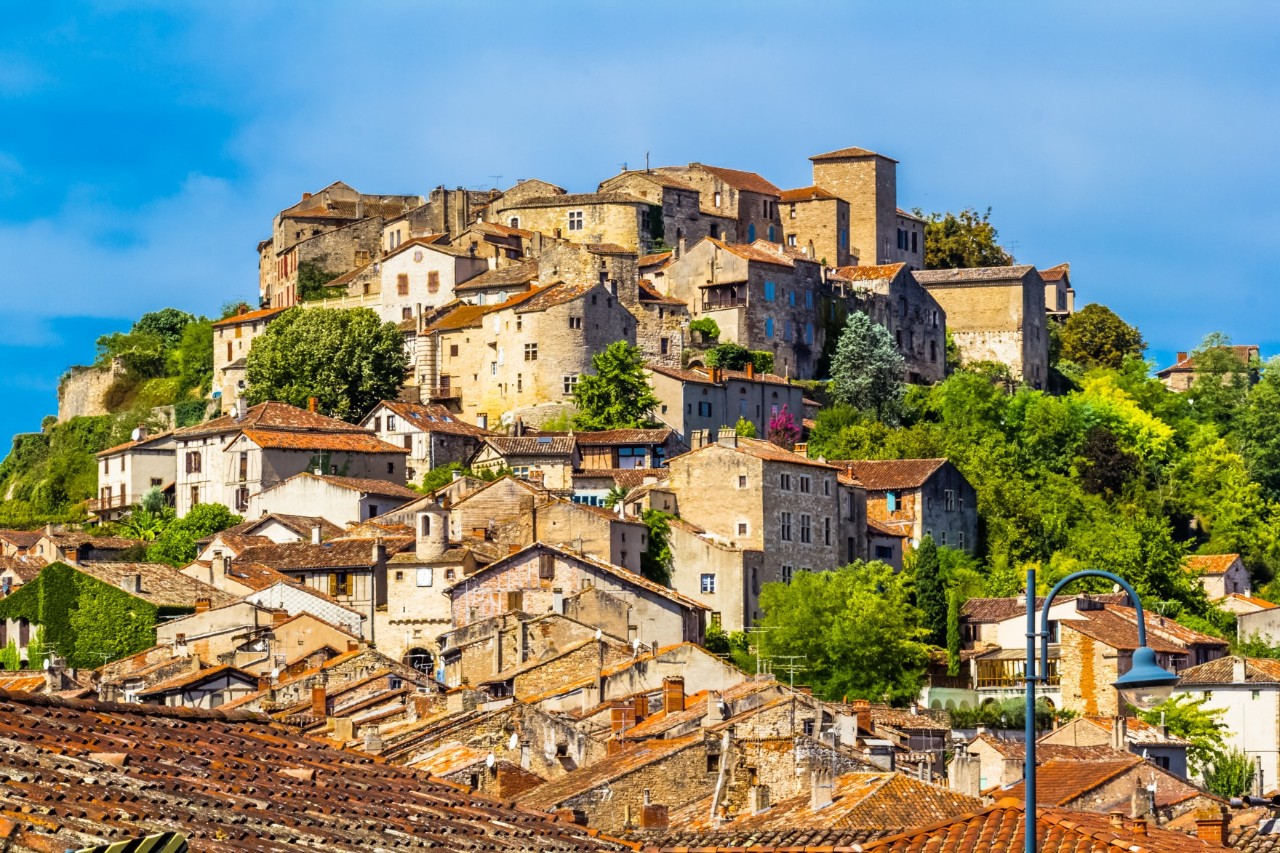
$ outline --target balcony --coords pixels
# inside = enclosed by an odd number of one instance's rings
[[[124,509],[137,504],[141,501],[142,495],[134,495],[114,494],[107,497],[94,498],[89,500],[87,505],[89,512],[98,512],[116,509]]]
[[[743,297],[725,297],[714,299],[705,299],[702,303],[702,311],[705,312],[738,308],[747,306],[748,302],[747,298]]]

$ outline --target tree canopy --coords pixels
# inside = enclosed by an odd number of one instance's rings
[[[1006,266],[1014,264],[1014,257],[998,243],[998,232],[990,222],[990,208],[982,213],[970,207],[958,213],[931,213],[926,217],[925,238],[925,269],[940,269]],[[915,215],[922,215],[918,208]]]
[[[392,323],[383,323],[371,309],[312,309],[294,308],[279,315],[255,342],[246,359],[247,398],[251,405],[271,400],[306,408],[309,397],[317,398],[320,412],[355,423],[381,400],[394,398],[403,383],[408,360],[400,330]]]
[[[581,376],[574,390],[574,400],[578,410],[573,421],[574,427],[581,430],[601,430],[644,427],[650,423],[649,414],[658,402],[644,372],[644,357],[640,349],[624,341],[616,341],[591,359],[595,373]]]
[[[1068,318],[1060,332],[1060,358],[1070,361],[1087,368],[1100,367],[1119,369],[1127,358],[1140,358],[1147,345],[1138,329],[1126,323],[1110,309],[1100,304],[1091,303]]]
[[[831,394],[833,399],[866,414],[891,422],[895,419],[904,391],[903,377],[905,362],[888,331],[861,312],[854,312],[849,315],[831,363]]]
[[[194,506],[183,518],[175,519],[167,512],[163,529],[147,549],[147,559],[152,562],[165,563],[178,567],[186,566],[194,560],[198,552],[197,541],[239,523],[244,520],[222,504],[210,503]]]

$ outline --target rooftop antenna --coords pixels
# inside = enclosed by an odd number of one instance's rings
[[[620,171],[624,173],[628,170],[628,165],[625,161],[620,164]]]
[[[645,168],[646,172],[650,172],[650,166],[649,153],[647,150],[645,153]]]
[[[501,182],[503,175],[489,175],[493,180],[493,188],[497,189]]]
[[[771,630],[776,630],[777,627],[754,626],[746,628],[745,632],[749,635],[754,634],[758,635]],[[762,674],[762,663],[760,651],[760,645],[758,641],[755,643],[756,667],[756,675]],[[767,659],[762,662],[766,665],[766,668],[771,667],[771,663]]]

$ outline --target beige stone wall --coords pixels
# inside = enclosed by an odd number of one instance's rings
[[[851,237],[850,251],[864,264],[895,262],[897,209],[896,194],[896,164],[887,158],[870,155],[840,160],[821,160],[813,162],[813,183],[848,201]]]
[[[712,737],[706,744],[696,743],[660,761],[652,763],[637,771],[609,781],[608,785],[593,789],[564,801],[560,806],[582,811],[586,815],[588,827],[614,833],[638,826],[647,794],[651,803],[667,806],[672,811],[713,792],[718,776],[718,764],[709,764],[708,755],[718,753],[718,740]]]
[[[220,404],[220,413],[228,413],[245,390],[239,384],[245,377],[244,369],[228,370],[230,364],[248,356],[254,340],[264,333],[267,325],[277,316],[215,327],[213,333],[214,389],[221,391]]]
[[[122,360],[116,359],[109,366],[102,368],[82,366],[72,367],[60,382],[58,392],[58,422],[63,423],[74,417],[103,415],[109,412],[103,404],[103,396],[116,380],[126,374]]]
[[[1114,716],[1117,712],[1118,699],[1112,684],[1119,677],[1120,661],[1117,650],[1073,630],[1065,623],[1060,623],[1060,657],[1058,666],[1061,680],[1061,692],[1063,708],[1085,716]]]
[[[786,245],[807,252],[808,256],[830,267],[856,264],[857,260],[850,248],[850,227],[849,204],[842,199],[818,198],[782,204],[782,225]]]
[[[704,604],[711,609],[710,625],[718,619],[724,631],[740,631],[749,625],[751,615],[756,608],[754,598],[747,596],[748,580],[752,570],[759,572],[762,556],[760,551],[729,546],[726,541],[696,534],[678,523],[672,525],[669,542],[672,554],[671,586],[679,592]],[[702,577],[705,573],[714,577],[714,592],[703,592]]]
[[[505,207],[500,214],[500,220],[504,225],[516,218],[520,229],[538,232],[575,243],[588,244],[613,243],[634,251],[646,253],[652,244],[649,234],[642,230],[642,208],[647,209],[648,205],[642,203],[574,201],[561,205],[543,205],[522,207],[518,205]],[[577,211],[583,212],[583,228],[575,230],[569,229],[569,213]]]
[[[425,246],[416,245],[396,253],[380,265],[380,300],[374,308],[384,322],[398,322],[425,314],[454,301],[454,287],[481,274],[489,268],[484,258],[461,257]],[[406,290],[405,294],[400,292],[402,276]],[[433,287],[430,281],[433,273],[435,278]]]
[[[931,284],[926,287],[945,311],[947,324],[965,362],[988,360],[1008,365],[1015,378],[1041,388],[1047,379],[1048,340],[1044,307],[1044,289],[1038,275],[1030,275],[1026,281],[994,282],[988,285],[940,286]]]

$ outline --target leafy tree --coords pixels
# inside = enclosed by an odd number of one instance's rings
[[[1142,720],[1152,725],[1166,725],[1170,734],[1189,741],[1188,758],[1193,769],[1198,771],[1211,761],[1222,749],[1224,724],[1220,718],[1226,713],[1223,709],[1204,709],[1207,698],[1195,698],[1185,693],[1178,693],[1149,711],[1141,711],[1138,715]]]
[[[976,728],[980,726],[996,729],[1006,729],[1023,730],[1025,723],[1025,701],[1020,698],[1012,698],[999,702],[991,701],[974,708],[956,709],[950,712],[952,727],[961,729]],[[1071,711],[1057,711],[1051,708],[1045,699],[1037,699],[1035,714],[1037,731],[1045,731],[1051,729],[1056,723],[1075,716]]]
[[[172,349],[179,344],[188,325],[196,321],[196,317],[190,313],[169,307],[157,311],[144,314],[133,325],[132,332],[155,335],[161,339],[166,350]]]
[[[1202,416],[1211,419],[1224,428],[1230,428],[1244,407],[1252,381],[1258,370],[1258,365],[1242,362],[1231,345],[1230,339],[1221,333],[1216,332],[1207,336],[1198,348],[1191,353],[1195,366],[1195,378],[1188,392],[1188,398]]]
[[[793,448],[800,437],[800,429],[785,403],[780,410],[772,416],[767,427],[767,439],[772,443],[789,450]]]
[[[1273,644],[1267,636],[1256,632],[1248,636],[1241,638],[1232,643],[1232,654],[1242,657],[1253,658],[1280,659],[1280,645]]]
[[[159,538],[165,529],[173,520],[172,510],[166,509],[155,513],[142,509],[137,509],[130,513],[119,525],[119,531],[122,536],[146,542],[152,542]]]
[[[735,434],[741,437],[753,438],[756,437],[756,428],[754,423],[740,416],[734,428]]]
[[[904,391],[903,375],[905,363],[888,331],[861,312],[852,312],[849,317],[845,328],[840,337],[831,365],[833,398],[860,411],[874,415],[882,421],[892,421],[896,419]]]
[[[983,214],[970,207],[958,213],[931,213],[926,217],[925,240],[925,269],[939,269],[1006,266],[1014,264],[1014,258],[998,242],[998,232],[990,223],[990,207]],[[915,215],[922,215],[918,208]]]
[[[381,400],[394,398],[402,384],[408,364],[402,336],[395,324],[382,322],[371,309],[310,309],[294,308],[279,315],[255,342],[246,359],[247,399],[252,404],[274,400],[305,408],[309,397],[317,397],[320,411],[354,423]]]
[[[672,516],[652,508],[644,510],[641,517],[648,530],[648,544],[646,550],[641,553],[641,574],[646,578],[665,587],[670,585],[672,554],[670,547],[670,529],[669,520]]]
[[[1252,790],[1258,768],[1253,758],[1241,750],[1232,748],[1216,752],[1211,759],[1201,766],[1200,772],[1205,788],[1212,794],[1228,799],[1242,796]]]
[[[644,373],[644,356],[638,348],[624,341],[616,341],[591,358],[595,373],[582,376],[575,387],[574,399],[578,412],[574,419],[574,427],[581,430],[600,430],[645,427],[649,422],[648,413],[659,403]]]
[[[140,502],[140,509],[155,516],[159,516],[166,506],[163,492],[159,486],[152,486],[143,495]]]
[[[944,330],[945,365],[947,374],[949,374],[961,368],[962,360],[958,344],[955,341],[951,330],[948,328]]]
[[[1100,367],[1119,369],[1127,358],[1140,358],[1147,347],[1138,329],[1126,323],[1110,309],[1100,304],[1090,303],[1067,319],[1061,331],[1061,358],[1088,367]]]
[[[906,579],[882,563],[855,563],[833,571],[796,573],[791,584],[772,583],[764,585],[760,598],[763,631],[759,637],[763,657],[798,656],[808,668],[803,677],[823,699],[861,698],[898,703],[910,701],[918,695],[928,658],[924,629],[919,626],[919,611],[912,605]]]
[[[915,585],[915,601],[922,615],[921,624],[927,632],[926,640],[936,646],[943,646],[947,639],[947,594],[938,554],[938,549],[931,535],[926,534],[915,551],[912,563]]]
[[[707,627],[704,636],[703,647],[714,654],[721,655],[728,655],[731,650],[729,636],[719,624],[712,624]]]
[[[184,391],[194,390],[202,396],[210,391],[213,374],[213,333],[211,320],[200,318],[185,326],[179,340],[168,356],[169,374],[178,376],[180,389]]]
[[[314,261],[307,261],[299,264],[297,272],[297,291],[300,301],[312,301],[339,294],[330,294],[325,287],[341,273],[333,273]]]
[[[947,600],[948,605],[947,614],[946,639],[947,645],[948,674],[952,676],[960,675],[961,632],[960,623],[962,601],[958,590],[952,589],[948,591]]]
[[[1089,494],[1112,496],[1118,495],[1139,471],[1140,464],[1137,456],[1122,449],[1113,433],[1104,426],[1098,425],[1089,429],[1079,450],[1076,467],[1082,488]]]
[[[211,503],[196,505],[183,517],[169,523],[148,549],[147,556],[149,561],[169,564],[178,567],[186,566],[194,560],[198,552],[197,541],[241,522],[243,519],[221,504]]]
[[[1269,360],[1262,368],[1260,380],[1249,392],[1246,406],[1240,411],[1235,423],[1239,444],[1251,478],[1260,484],[1266,497],[1272,501],[1280,499],[1280,357]]]
[[[775,357],[773,351],[763,350],[751,350],[751,361],[757,373],[768,374],[773,373],[775,364]]]
[[[165,373],[167,352],[164,338],[157,334],[141,331],[134,331],[127,333],[116,332],[98,337],[96,344],[98,351],[95,365],[102,367],[109,365],[113,360],[119,358],[127,371],[137,377],[158,377]]]
[[[703,341],[706,342],[717,340],[721,332],[720,328],[714,319],[709,317],[701,317],[689,323],[689,329],[691,333],[700,333]]]
[[[248,303],[242,300],[232,300],[222,304],[218,319],[227,319],[241,313],[244,313],[254,309]]]
[[[730,370],[743,370],[746,364],[751,361],[751,352],[745,347],[733,342],[724,342],[707,351],[705,360],[708,367],[719,368]]]
[[[607,508],[613,509],[619,504],[625,501],[627,496],[631,490],[620,485],[616,485],[609,490],[603,500],[603,505]]]

